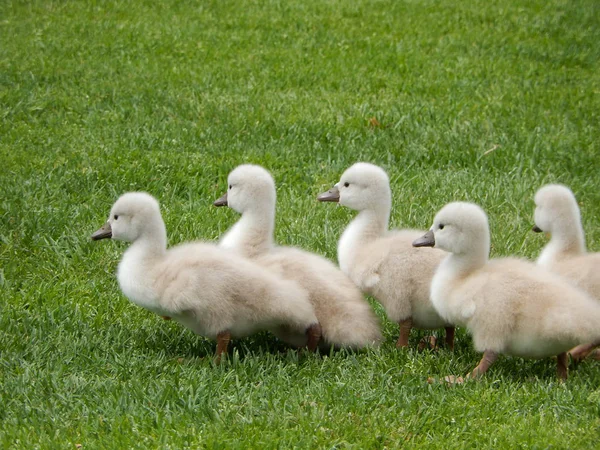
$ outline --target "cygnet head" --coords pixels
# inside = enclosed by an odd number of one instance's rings
[[[158,226],[160,231],[164,233],[164,224],[162,220],[158,201],[149,194],[142,192],[131,192],[123,195],[115,202],[112,208],[108,219],[104,226],[94,233],[91,238],[94,240],[109,238],[122,241],[133,242],[145,234],[154,231]]]
[[[255,209],[259,206],[263,206],[272,209],[276,201],[276,193],[274,180],[269,172],[261,166],[255,165],[240,165],[231,172],[228,177],[228,190],[223,196],[214,202],[214,206],[228,206],[241,214],[249,210]]]
[[[321,194],[316,198],[320,201],[332,201],[336,202],[351,209],[359,211],[384,208],[389,210],[391,206],[391,192],[387,173],[381,168],[373,164],[361,162],[353,165],[344,172],[341,177],[339,182],[330,190]]]
[[[487,216],[483,210],[476,204],[464,202],[454,202],[448,204],[441,209],[435,217],[433,225],[425,235],[413,242],[413,246],[418,247],[426,246],[439,248],[450,253],[461,255],[477,254],[481,255],[485,254],[486,259],[489,253],[490,241],[489,228]]]
[[[536,194],[534,199],[536,206],[534,216],[535,225],[533,231],[540,232],[552,233],[562,228],[576,226],[573,222],[580,222],[580,212],[573,192],[565,186],[556,184],[549,184],[539,189]]]

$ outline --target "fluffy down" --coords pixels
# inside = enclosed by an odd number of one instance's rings
[[[295,281],[306,291],[322,328],[322,347],[343,347],[356,349],[379,344],[381,337],[379,322],[374,312],[361,293],[345,275],[333,264],[323,257],[297,248],[276,246],[273,240],[276,198],[275,185],[270,173],[260,166],[250,165],[242,165],[233,170],[228,177],[228,192],[215,205],[227,205],[241,214],[241,218],[221,239],[220,246],[235,250],[241,254],[252,258],[258,263],[280,278]],[[283,329],[277,334],[281,339],[293,345],[302,345],[306,336]]]
[[[559,376],[566,379],[565,352],[575,345],[592,342],[600,345],[600,305],[584,292],[562,278],[531,263],[511,258],[488,260],[490,245],[489,227],[486,214],[476,204],[457,202],[446,205],[436,216],[432,228],[418,243],[422,245],[424,240],[451,253],[442,263],[434,275],[431,294],[433,303],[442,317],[457,324],[466,326],[473,337],[475,349],[484,352],[484,358],[474,372],[475,375],[485,372],[498,353],[530,358],[538,358],[559,355]]]
[[[260,266],[240,256],[210,244],[198,243],[183,244],[166,250],[167,236],[157,200],[145,193],[127,193],[120,197],[112,208],[107,224],[92,237],[96,239],[109,238],[131,242],[119,265],[117,277],[123,293],[134,303],[163,316],[171,317],[198,334],[214,339],[223,331],[234,337],[242,337],[261,330],[277,330],[284,325],[302,334],[318,322],[306,293],[295,283],[277,278]]]
[[[535,198],[536,207],[534,216],[536,226],[534,230],[548,232],[552,238],[542,251],[537,261],[538,265],[542,266],[562,275],[600,301],[600,253],[586,253],[584,231],[582,225],[579,207],[572,191],[563,185],[546,185],[537,192]]]
[[[408,334],[411,328],[426,329],[446,328],[447,343],[452,349],[454,331],[451,323],[439,316],[430,299],[430,285],[434,272],[445,255],[443,251],[432,249],[424,250],[413,248],[412,242],[424,233],[416,230],[388,230],[388,226],[391,207],[391,191],[388,177],[385,171],[379,167],[368,163],[357,163],[345,171],[334,188],[318,197],[322,201],[334,201],[359,213],[344,231],[338,244],[338,261],[343,272],[365,293],[373,296],[383,305],[390,320],[400,324],[399,347],[408,346]]]

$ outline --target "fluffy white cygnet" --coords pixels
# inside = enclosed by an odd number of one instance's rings
[[[360,212],[347,227],[338,242],[338,260],[341,270],[364,292],[375,297],[384,307],[389,319],[401,325],[397,347],[407,347],[411,328],[428,329],[446,328],[446,343],[452,350],[454,339],[454,326],[437,313],[430,299],[430,285],[434,272],[445,255],[443,251],[434,249],[424,252],[414,248],[411,243],[425,232],[417,230],[388,230],[388,226],[391,207],[391,193],[388,175],[382,168],[368,163],[357,163],[346,170],[333,188],[317,197],[321,201],[332,201]]]
[[[536,209],[534,214],[535,222],[534,232],[547,232],[552,237],[545,247],[537,260],[537,264],[561,274],[600,300],[600,253],[586,253],[585,240],[579,208],[574,195],[570,189],[561,185],[547,185],[538,190],[535,196]]]
[[[450,253],[440,265],[433,278],[431,291],[432,301],[442,317],[458,325],[466,326],[472,336],[476,350],[484,352],[483,359],[470,375],[476,376],[484,373],[496,359],[499,353],[529,358],[540,358],[558,355],[558,374],[561,379],[567,378],[567,351],[575,345],[592,342],[600,345],[600,305],[591,297],[559,276],[528,262],[519,259],[505,258],[489,260],[490,238],[487,216],[479,206],[469,203],[457,202],[446,205],[436,216],[429,232],[415,242],[414,246],[435,246]]]
[[[361,293],[354,285],[333,263],[318,255],[297,248],[276,246],[273,239],[275,215],[276,197],[275,185],[270,173],[260,166],[252,165],[240,165],[228,175],[228,192],[215,202],[216,206],[228,206],[241,214],[241,218],[221,239],[220,246],[237,251],[241,254],[251,258],[281,279],[289,279],[298,283],[308,294],[322,329],[322,348],[339,347],[359,349],[368,346],[378,345],[381,339],[381,334],[379,322],[373,310]],[[302,344],[305,340],[305,336],[282,329],[277,335],[283,340],[294,345]]]
[[[535,196],[536,209],[534,214],[535,224],[533,230],[537,232],[545,232],[551,236],[550,240],[541,253],[536,263],[563,276],[581,288],[600,301],[600,253],[587,253],[585,246],[585,238],[581,220],[580,210],[573,192],[567,186],[550,184],[539,189]],[[591,350],[590,345],[583,345],[570,352],[572,357],[579,360],[587,356]],[[596,351],[595,357],[600,357]]]
[[[308,347],[315,350],[320,337],[320,328],[312,306],[306,294],[296,283],[279,279],[260,266],[242,257],[213,245],[202,243],[182,244],[167,250],[167,234],[157,201],[150,194],[136,192],[123,194],[113,206],[106,224],[91,237],[95,240],[109,238],[131,242],[118,267],[118,282],[124,294],[134,303],[167,318],[173,318],[196,333],[217,340],[217,359],[226,351],[229,339],[243,337],[261,330],[277,330],[284,326],[307,336]]]

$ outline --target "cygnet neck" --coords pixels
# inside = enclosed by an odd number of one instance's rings
[[[230,248],[248,257],[255,257],[270,250],[274,245],[274,240],[275,204],[271,205],[257,205],[244,211],[238,221],[230,230],[223,239],[223,244],[226,248]]]
[[[390,205],[380,205],[377,207],[360,211],[353,221],[347,226],[340,239],[338,246],[338,261],[343,271],[347,272],[347,269],[353,264],[355,254],[360,248],[366,244],[382,237],[388,232],[388,228],[390,209]]]
[[[580,216],[577,214],[567,217],[563,217],[553,223],[550,240],[540,255],[539,260],[542,264],[546,262],[558,260],[561,256],[578,256],[586,253],[585,243],[585,239]]]
[[[160,218],[149,221],[149,222],[145,224],[144,229],[138,238],[132,243],[127,252],[134,253],[137,257],[145,259],[162,257],[166,253],[167,247],[167,235],[164,221]]]
[[[167,242],[165,225],[161,218],[151,218],[144,226],[139,237],[135,239],[125,253],[119,264],[118,275],[119,284],[124,294],[132,301],[141,306],[160,313],[158,307],[158,294],[156,288],[157,273],[166,257],[167,252],[166,248]]]
[[[489,260],[489,248],[486,250],[482,248],[468,253],[452,253],[447,256],[443,263],[446,268],[451,268],[452,272],[457,276],[465,276],[485,266]]]
[[[489,262],[490,244],[490,236],[489,229],[482,229],[462,241],[466,247],[461,249],[454,249],[459,251],[450,253],[444,262],[445,267],[450,268],[455,275],[460,276],[465,276],[485,266]]]
[[[387,233],[389,224],[390,211],[390,207],[386,205],[380,205],[371,209],[360,211],[356,218],[349,224],[358,230],[357,237],[361,237],[363,241],[370,241],[381,237]]]

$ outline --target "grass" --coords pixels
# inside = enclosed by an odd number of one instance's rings
[[[396,326],[384,321],[386,342],[378,351],[299,357],[264,334],[236,342],[229,363],[216,368],[211,362],[214,344],[130,304],[119,291],[114,274],[125,245],[114,242],[92,243],[88,237],[105,219],[112,203],[123,191],[146,190],[160,199],[172,244],[199,238],[215,241],[236,219],[235,213],[210,206],[225,188],[227,173],[241,162],[260,163],[272,171],[278,185],[277,241],[335,257],[336,241],[353,213],[315,202],[316,194],[332,185],[346,167],[361,159],[381,165],[389,171],[395,195],[391,226],[428,228],[436,211],[449,200],[470,200],[481,204],[490,215],[494,255],[537,256],[545,240],[531,233],[534,191],[547,181],[569,184],[580,200],[589,249],[600,250],[600,143],[600,6],[594,0],[502,1],[244,1],[6,1],[0,3],[0,336],[0,448],[164,448],[315,448],[475,447],[592,448],[600,436],[600,373],[597,361],[580,363],[566,384],[556,382],[553,362],[501,358],[483,381],[453,388],[425,383],[428,376],[466,373],[479,360],[463,330],[458,331],[457,352],[422,353],[395,350]],[[373,116],[381,126],[368,125]]]

